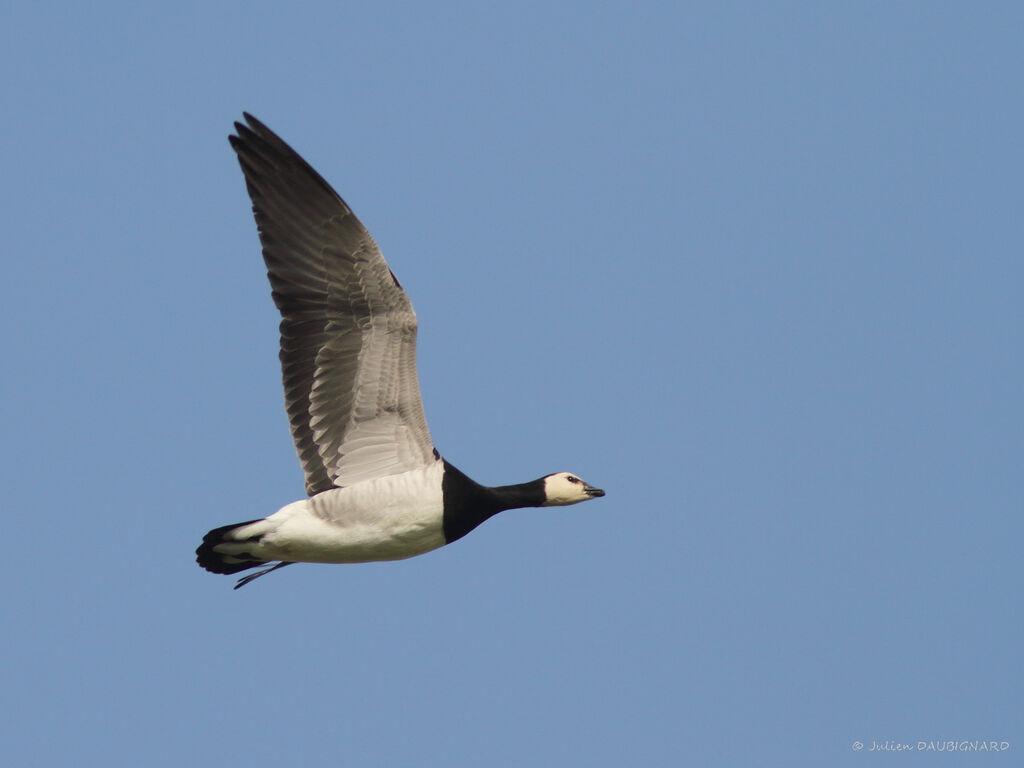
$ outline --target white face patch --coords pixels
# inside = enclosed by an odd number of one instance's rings
[[[574,504],[604,495],[604,492],[587,484],[574,474],[567,472],[561,472],[544,477],[545,502],[542,506],[557,506]]]

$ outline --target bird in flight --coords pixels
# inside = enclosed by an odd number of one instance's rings
[[[267,517],[215,528],[206,534],[196,552],[199,565],[212,573],[233,574],[261,567],[238,581],[236,589],[267,573],[293,563],[351,563],[405,559],[456,541],[498,512],[514,508],[569,505],[603,496],[604,492],[569,472],[558,472],[524,483],[489,488],[472,480],[441,456],[431,440],[420,395],[416,365],[417,320],[410,300],[369,233],[338,194],[293,149],[255,118],[244,112],[245,124],[236,122],[230,142],[238,157],[252,203],[274,301],[281,314],[280,351],[286,409],[292,435],[305,475],[307,498],[288,504]]]

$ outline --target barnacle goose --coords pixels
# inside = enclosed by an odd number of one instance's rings
[[[228,137],[243,171],[259,233],[274,300],[282,316],[280,350],[286,406],[292,434],[305,475],[308,498],[288,504],[268,517],[212,529],[196,551],[198,564],[212,573],[229,574],[274,564],[238,580],[235,589],[266,573],[296,562],[343,563],[395,560],[423,554],[459,539],[496,513],[513,508],[576,504],[605,494],[570,472],[559,472],[525,483],[495,487],[479,485],[441,457],[431,441],[419,390],[415,355],[417,320],[410,301],[370,234],[327,182],[278,136],[246,112],[247,125],[235,122],[236,134]]]

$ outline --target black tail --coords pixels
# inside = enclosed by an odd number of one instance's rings
[[[223,543],[241,544],[245,542],[229,535],[233,530],[260,521],[258,519],[241,523],[229,525],[214,529],[208,532],[203,538],[202,544],[196,550],[196,560],[201,567],[213,573],[224,574],[232,574],[262,565],[269,562],[245,552],[229,555],[215,551],[214,547]]]
[[[225,526],[211,530],[203,537],[203,541],[196,551],[196,559],[198,564],[209,572],[221,574],[233,574],[256,567],[266,565],[269,561],[245,551],[243,546],[246,542],[255,542],[259,540],[259,535],[246,539],[231,535],[236,529],[258,522],[263,519],[258,519],[241,523]],[[259,577],[291,563],[286,560],[256,573],[250,574],[240,579],[233,589],[237,589]],[[232,543],[234,552],[231,554],[215,551],[216,545]]]

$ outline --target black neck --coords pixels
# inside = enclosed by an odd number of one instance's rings
[[[444,533],[447,544],[457,540],[497,513],[509,509],[542,505],[544,501],[544,479],[519,484],[495,487],[488,487],[478,484],[449,463],[444,460],[444,476],[442,489],[444,502]]]
[[[538,507],[543,505],[545,499],[544,492],[544,478],[525,483],[487,488],[498,501],[501,510],[528,507]]]

